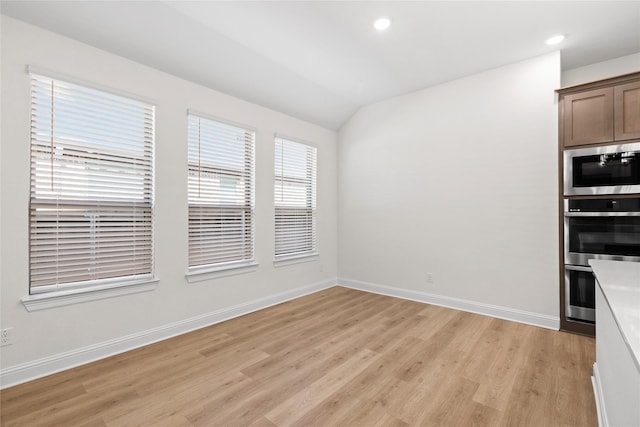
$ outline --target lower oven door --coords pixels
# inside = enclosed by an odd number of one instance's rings
[[[569,265],[565,265],[565,317],[570,320],[575,320],[587,322],[595,322],[595,280],[591,267]]]

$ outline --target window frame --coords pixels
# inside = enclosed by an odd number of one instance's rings
[[[310,142],[276,133],[274,139],[274,262],[274,266],[278,267],[288,265],[314,261],[318,258],[317,207],[317,182],[318,160],[318,145]],[[279,210],[298,211],[306,212],[309,218],[310,229],[309,234],[309,250],[297,251],[278,251],[278,237],[279,229],[278,224]],[[281,148],[281,158],[278,160],[278,144],[292,144],[300,149],[304,147],[306,159],[304,164],[308,178],[303,178],[291,176],[287,177],[284,173],[284,153]],[[289,206],[285,208],[279,208],[277,197],[278,190],[284,191],[284,182],[291,184],[308,184],[305,188],[305,196],[306,204],[304,208]],[[311,156],[313,163],[308,164],[309,156]],[[282,170],[282,175],[278,175],[278,169]]]
[[[192,144],[203,143],[191,139],[191,119],[198,119],[201,127],[203,122],[209,126],[211,131],[218,126],[232,128],[238,132],[244,132],[244,164],[243,169],[226,169],[227,175],[236,177],[245,181],[243,199],[245,203],[239,206],[221,204],[215,205],[204,203],[192,203],[193,194],[188,188],[188,266],[185,276],[190,283],[256,271],[258,264],[256,260],[255,239],[256,232],[255,219],[255,153],[256,129],[247,125],[237,123],[201,112],[190,109],[187,112],[187,140],[188,156],[187,160],[188,182],[192,173],[205,171],[212,175],[225,175],[222,167],[202,166],[199,152],[198,159],[191,159]],[[243,212],[242,219],[242,227],[250,230],[250,237],[241,241],[250,247],[250,256],[232,260],[192,265],[192,252],[191,247],[197,243],[191,241],[192,218],[191,209],[205,209],[209,206],[213,211],[220,210],[235,210]],[[209,152],[215,152],[221,148],[213,146],[213,141],[209,141]],[[215,214],[211,214],[207,219],[215,220]],[[197,160],[199,164],[192,163],[192,160]],[[247,142],[247,134],[251,136]]]
[[[156,287],[153,238],[155,140],[155,102],[110,88],[34,67],[28,66],[26,71],[30,79],[30,119],[31,125],[29,149],[30,164],[29,227],[29,272],[28,295],[21,300],[29,311],[113,296],[152,290]],[[55,237],[69,228],[59,218],[59,212],[64,212],[65,206],[68,211],[75,206],[76,215],[84,210],[84,220],[74,219],[67,220],[66,224],[77,222],[82,230],[94,229],[102,221],[114,221],[108,214],[109,208],[126,218],[122,222],[132,228],[144,223],[143,246],[148,254],[141,274],[118,274],[127,270],[121,266],[109,275],[107,270],[92,270],[90,266],[85,273],[69,275],[70,281],[57,278],[51,283],[42,277],[39,285],[34,282],[33,269],[41,262],[46,270],[57,271],[75,261],[62,260],[72,244],[68,241],[44,249],[54,261],[42,261],[46,255],[36,253],[33,245],[41,239],[44,225],[55,223]],[[80,105],[82,95],[96,104],[97,108],[122,113],[125,104],[133,109],[121,124],[120,131],[133,122],[141,127],[136,132],[141,136],[130,145],[140,152],[123,150],[125,155],[119,162],[112,152],[95,149],[101,137],[80,138],[72,144],[78,148],[71,149],[65,140],[75,135],[88,135],[97,128],[82,119],[83,115],[89,114],[89,107]],[[96,183],[110,183],[114,179],[123,179],[141,190],[139,201],[135,196],[123,196],[124,192],[116,192],[105,200],[95,188]],[[51,185],[71,182],[78,187],[47,194],[41,190],[44,175],[48,175]],[[37,104],[45,99],[50,99],[51,124],[35,113],[43,108]],[[54,123],[54,99],[59,101],[58,108],[70,107],[78,110],[66,116],[58,110],[59,123]],[[105,256],[106,246],[83,237],[81,249],[90,245]],[[50,133],[51,148],[43,151],[42,136],[37,129]],[[79,123],[80,132],[60,130],[67,120],[72,124]],[[42,156],[52,156],[48,172],[43,172]],[[89,233],[97,236],[105,236],[113,231],[107,229]],[[80,172],[70,182],[67,174],[70,169],[76,169]],[[127,164],[135,171],[129,175],[124,175],[122,164]],[[105,135],[113,138],[120,145],[123,140],[107,130]],[[42,84],[49,81],[53,87],[48,94]],[[145,211],[142,223],[136,216],[139,211]],[[108,103],[120,105],[112,110]],[[110,155],[110,160],[95,160]],[[96,166],[96,161],[102,161],[104,166]],[[87,228],[87,217],[93,226]],[[54,92],[56,82],[59,86],[58,92]],[[96,264],[85,261],[79,265]],[[109,170],[105,179],[104,168]],[[108,123],[118,123],[118,118]],[[107,122],[98,121],[99,126]],[[78,154],[67,154],[76,150]],[[129,257],[124,251],[122,257]]]

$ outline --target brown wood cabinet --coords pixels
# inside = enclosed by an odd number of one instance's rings
[[[603,144],[640,138],[640,72],[615,78],[559,90],[560,98],[559,102],[561,114],[560,120],[561,132],[560,136],[563,147],[572,147],[595,144]]]
[[[604,88],[591,90],[565,96],[563,100],[564,108],[564,147],[589,144],[604,143],[614,140],[614,93],[613,88]]]
[[[615,140],[640,139],[640,81],[636,81],[627,84],[614,86],[615,135]]]

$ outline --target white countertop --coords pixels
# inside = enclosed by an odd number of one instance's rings
[[[610,307],[614,317],[638,368],[640,371],[640,263],[602,260],[589,260],[598,283]]]

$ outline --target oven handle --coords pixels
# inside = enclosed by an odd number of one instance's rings
[[[581,266],[569,265],[565,265],[565,270],[581,271],[586,272],[592,272],[592,268],[591,267]]]
[[[640,216],[640,212],[565,212],[564,215],[566,217],[636,217]]]
[[[593,269],[590,267],[584,267],[580,265],[568,265],[568,264],[564,266],[565,271],[566,270],[581,271],[588,271],[589,273],[593,272]]]

